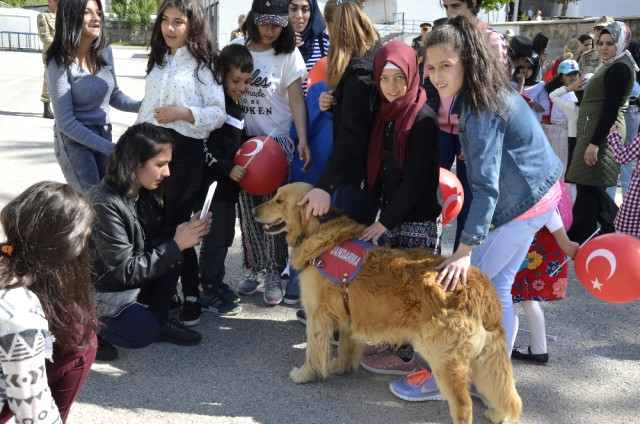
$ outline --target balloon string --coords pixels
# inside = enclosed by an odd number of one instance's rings
[[[601,228],[598,228],[578,247],[581,248],[594,237],[600,232]],[[565,264],[569,261],[570,257],[567,257],[567,258],[556,270],[551,276],[553,277],[557,276],[559,272]]]
[[[250,163],[256,155],[254,154],[247,162],[243,167],[246,169]],[[271,138],[271,137],[275,131],[275,129],[274,127],[267,137],[267,139]]]

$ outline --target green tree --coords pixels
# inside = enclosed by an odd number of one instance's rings
[[[554,3],[563,5],[562,6],[560,16],[564,17],[566,14],[569,3],[577,3],[581,0],[546,0],[550,3]]]
[[[128,1],[126,0],[112,0],[112,6],[113,12],[117,14],[118,20],[121,22],[126,22],[128,19]]]
[[[112,5],[113,10],[118,16],[118,20],[121,22],[128,22],[132,24],[136,24],[149,25],[151,21],[151,14],[155,13],[159,4],[159,0],[113,0]]]
[[[128,21],[133,24],[149,25],[151,21],[151,14],[155,13],[159,4],[157,0],[131,0],[129,4],[129,14]]]
[[[509,0],[483,0],[482,2],[481,9],[487,12],[493,11],[497,11],[501,9],[511,1]]]

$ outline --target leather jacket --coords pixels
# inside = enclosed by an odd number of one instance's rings
[[[90,188],[86,195],[95,212],[95,218],[90,238],[90,248],[92,255],[92,280],[98,293],[112,293],[133,290],[138,291],[145,283],[163,275],[173,268],[181,264],[182,254],[173,238],[152,249],[145,249],[146,235],[137,215],[136,199],[129,199],[117,191],[115,184],[105,177],[100,183]]]

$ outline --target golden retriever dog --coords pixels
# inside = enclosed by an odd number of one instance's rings
[[[344,216],[328,220],[305,216],[305,207],[296,205],[312,187],[304,182],[282,186],[271,200],[255,208],[254,213],[258,222],[263,223],[266,232],[272,234],[287,232],[286,239],[292,250],[291,266],[300,270],[301,299],[307,315],[307,346],[305,363],[299,368],[293,368],[289,377],[296,383],[312,382],[317,375],[342,374],[359,368],[364,343],[400,345],[410,343],[418,354],[429,363],[441,393],[446,397],[454,424],[472,423],[472,402],[469,391],[470,382],[474,382],[478,390],[493,406],[484,413],[493,424],[519,417],[523,405],[516,389],[506,345],[506,334],[502,326],[501,307],[491,281],[477,267],[469,269],[467,286],[458,285],[454,292],[446,292],[435,282],[438,272],[433,268],[445,259],[421,249],[402,250],[380,247],[369,250],[359,273],[348,285],[348,313],[341,291],[341,286],[324,277],[311,262],[324,252],[349,239],[358,238],[365,227]],[[329,341],[336,327],[340,332],[337,357],[331,360]]]

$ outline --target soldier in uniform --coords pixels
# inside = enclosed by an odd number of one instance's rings
[[[432,28],[432,24],[424,22],[420,24],[421,34],[420,36],[416,37],[412,40],[411,47],[417,52],[419,65],[419,73],[421,84],[423,80],[424,63],[425,59],[425,48],[427,39],[430,32]]]
[[[232,31],[230,37],[230,41],[233,41],[234,39],[243,37],[242,26],[244,24],[246,17],[243,13],[238,18],[238,28]]]
[[[53,41],[55,32],[55,23],[58,0],[48,0],[48,11],[40,13],[37,18],[38,31],[40,39],[43,44],[43,60],[46,70],[46,52]],[[50,106],[51,100],[45,78],[43,85],[41,97],[44,107],[43,117],[49,119],[53,119],[54,116]]]

